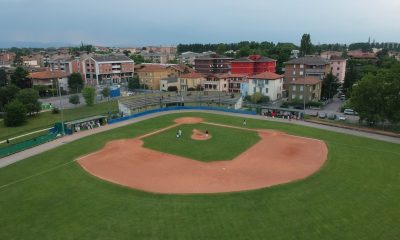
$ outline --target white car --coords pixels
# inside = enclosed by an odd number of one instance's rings
[[[343,121],[347,119],[346,116],[338,116],[338,120],[342,120]]]

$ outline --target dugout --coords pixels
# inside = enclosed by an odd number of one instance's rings
[[[304,110],[286,108],[270,107],[261,107],[261,112],[260,112],[262,116],[270,117],[285,118],[298,119],[302,119],[304,114]]]
[[[86,118],[70,121],[64,123],[64,129],[65,133],[70,135],[74,133],[74,132],[78,132],[82,131],[89,130],[100,127],[101,126],[107,124],[107,117],[102,115],[96,115],[98,116],[94,116]],[[62,126],[60,122],[56,123],[55,128],[56,132],[61,133],[62,131]]]

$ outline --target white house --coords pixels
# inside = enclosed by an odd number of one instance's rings
[[[284,76],[269,72],[265,72],[255,75],[249,77],[248,89],[247,90],[247,95],[251,95],[255,93],[255,92],[259,92],[263,95],[269,97],[271,101],[274,101],[278,99],[282,98],[283,82],[283,77]]]

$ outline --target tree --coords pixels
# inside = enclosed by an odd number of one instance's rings
[[[123,52],[124,56],[125,54],[128,58],[131,53],[131,51],[129,50],[124,50]]]
[[[310,34],[303,34],[302,38],[301,39],[300,52],[300,56],[303,56],[311,54],[313,50],[312,50],[313,48],[311,40]]]
[[[68,80],[68,84],[70,91],[76,93],[80,92],[80,91],[83,87],[83,82],[82,75],[79,73],[72,73],[69,78]]]
[[[26,121],[27,116],[27,112],[25,107],[23,103],[22,103],[18,100],[13,100],[13,101],[6,105],[5,111],[4,122],[5,126],[9,127],[13,127],[23,125]]]
[[[219,54],[223,54],[227,51],[226,46],[225,44],[221,43],[219,44],[218,44],[216,52]]]
[[[130,54],[130,58],[134,61],[135,64],[140,64],[146,62],[143,56],[138,54],[133,54],[131,56]]]
[[[132,91],[132,90],[137,89],[141,88],[140,87],[140,85],[139,78],[137,76],[133,76],[135,77],[129,79],[128,82],[128,89]]]
[[[7,75],[5,69],[1,68],[0,68],[0,87],[2,87],[6,85],[7,83]]]
[[[17,67],[11,76],[11,83],[19,87],[20,88],[27,88],[31,85],[27,78],[28,74],[28,73],[25,69],[21,67]]]
[[[37,90],[33,89],[21,89],[23,90],[19,91],[16,97],[25,107],[28,114],[31,115],[31,114],[40,112],[41,108],[41,105],[39,101],[39,94]]]
[[[251,102],[255,104],[260,103],[262,99],[263,95],[259,92],[255,92],[255,94],[254,92],[252,96],[251,94]]]
[[[106,87],[102,89],[101,93],[104,98],[108,98],[110,95],[110,88]]]
[[[95,88],[89,86],[85,86],[82,91],[82,94],[84,98],[87,105],[89,106],[93,106],[95,98],[96,92]]]
[[[385,106],[383,94],[383,90],[384,84],[383,79],[377,77],[372,74],[368,74],[359,81],[354,86],[351,94],[350,105],[358,112],[360,117],[360,121],[366,120],[369,122],[379,122],[384,120],[384,106]]]
[[[13,85],[8,85],[8,86],[0,88],[0,111],[2,111],[5,109],[5,105],[6,105],[12,101],[20,90],[17,86]]]
[[[80,99],[78,95],[71,95],[69,98],[69,103],[76,105],[80,103]]]
[[[321,96],[326,99],[331,99],[337,92],[337,90],[340,85],[336,76],[333,75],[331,71],[330,73],[326,75],[324,79],[323,79],[321,92]]]

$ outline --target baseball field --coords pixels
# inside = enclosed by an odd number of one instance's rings
[[[262,120],[247,119],[244,127],[242,118],[202,113],[183,113],[162,116],[87,137],[0,169],[0,239],[397,239],[400,234],[400,145],[306,127]],[[179,161],[188,169],[201,165],[205,169],[215,165],[214,173],[231,176],[225,185],[231,187],[246,181],[239,189],[207,191],[207,186],[214,186],[215,182],[196,183],[201,191],[175,191],[181,182],[189,182],[186,177],[178,181],[181,176],[192,177],[194,172],[184,172],[172,161]],[[270,184],[250,181],[262,178],[264,171],[272,170],[287,180]],[[257,149],[265,149],[264,157],[274,156],[283,164],[260,164],[254,156],[260,155]],[[176,123],[183,117],[202,118],[199,122],[188,124]],[[163,190],[144,187],[162,181]],[[154,161],[152,155],[166,160],[149,166],[148,162]],[[150,171],[168,166],[163,175]],[[203,136],[207,129],[208,139],[195,140],[193,136]],[[124,170],[138,173],[123,175]],[[180,129],[183,133],[179,138],[175,135]],[[201,171],[200,176],[210,176]],[[294,148],[301,143],[303,148]],[[279,142],[288,144],[284,148]],[[146,178],[147,182],[136,182]],[[134,154],[144,151],[144,155]],[[148,161],[139,162],[148,157]],[[128,159],[134,159],[133,165]]]

